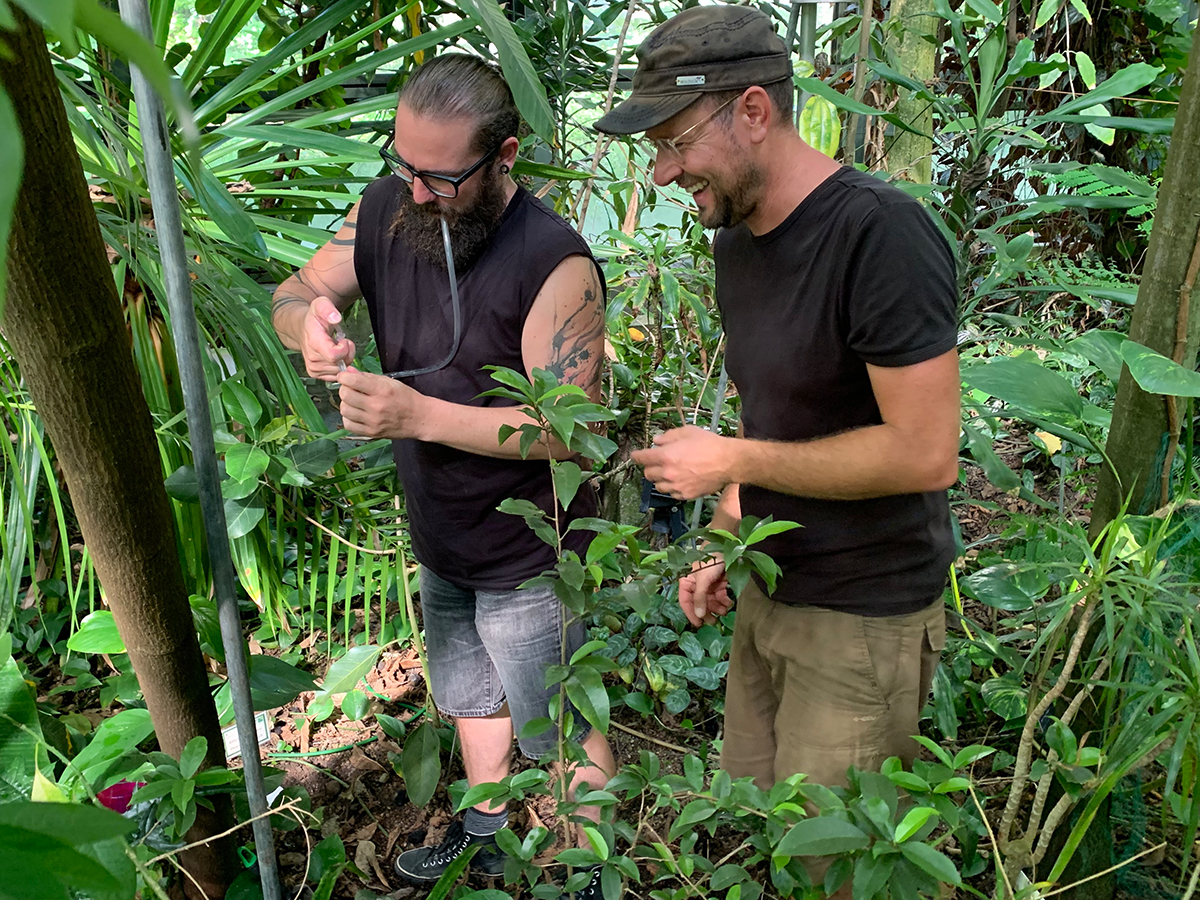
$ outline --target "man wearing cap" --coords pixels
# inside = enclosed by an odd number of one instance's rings
[[[803,526],[760,543],[783,570],[772,598],[756,579],[740,595],[728,678],[722,763],[733,776],[751,776],[764,788],[796,772],[825,785],[846,784],[847,767],[876,768],[891,755],[912,761],[918,722],[944,640],[942,590],[954,549],[946,490],[956,479],[959,426],[955,267],[951,250],[924,209],[906,194],[871,176],[839,165],[803,142],[793,125],[791,63],[767,16],[743,6],[692,7],[656,29],[640,47],[632,95],[596,124],[613,135],[646,132],[655,153],[654,180],[660,187],[675,183],[693,195],[702,224],[715,229],[716,295],[727,337],[727,367],[741,398],[741,427],[735,439],[690,426],[669,431],[633,456],[660,490],[682,499],[722,492],[712,525],[733,530],[742,515],[794,521]],[[680,604],[694,626],[731,608],[720,557],[698,567],[680,583]]]

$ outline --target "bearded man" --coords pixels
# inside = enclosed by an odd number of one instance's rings
[[[545,687],[545,669],[569,657],[587,640],[584,625],[577,619],[564,626],[565,611],[551,589],[519,587],[555,564],[555,552],[528,529],[523,519],[496,511],[505,498],[530,500],[552,515],[554,499],[548,458],[568,458],[568,449],[545,437],[526,461],[519,453],[519,437],[499,442],[499,429],[531,421],[509,400],[479,396],[496,385],[483,366],[503,366],[528,374],[541,367],[599,400],[606,284],[583,238],[509,177],[518,151],[519,118],[510,90],[495,66],[472,56],[449,53],[418,66],[400,92],[393,136],[380,152],[393,173],[369,185],[338,231],[301,270],[281,284],[274,297],[273,323],[284,345],[301,352],[310,376],[339,383],[344,427],[368,438],[392,438],[415,556],[421,564],[420,593],[432,695],[441,713],[455,720],[469,785],[499,781],[508,774],[515,730],[523,754],[537,760],[552,751],[555,733],[524,734],[524,725],[546,715],[553,690]],[[441,845],[403,851],[393,865],[398,876],[415,883],[435,883],[454,859],[478,844],[471,866],[493,876],[504,866],[493,835],[507,823],[506,810],[484,801],[453,823]],[[350,366],[356,347],[340,333],[341,313],[359,296],[366,300],[384,373],[377,376]],[[592,765],[574,769],[573,782],[603,786],[616,768],[604,735],[588,729],[577,735]],[[584,487],[561,519],[566,547],[584,553],[589,534],[565,530],[570,521],[595,514],[595,497]],[[448,227],[458,298],[453,297],[442,223]],[[599,873],[576,898],[601,897]]]
[[[598,130],[618,134],[647,132],[657,185],[677,184],[693,195],[701,223],[715,230],[716,295],[727,340],[726,366],[742,400],[739,437],[723,437],[692,426],[669,431],[633,456],[660,490],[684,500],[722,491],[712,525],[735,532],[742,514],[798,522],[802,527],[759,543],[783,569],[773,597],[755,580],[739,596],[727,688],[722,764],[734,776],[752,776],[763,789],[797,772],[825,785],[846,784],[848,767],[877,768],[890,755],[912,761],[920,716],[945,637],[942,593],[954,546],[945,489],[957,479],[960,384],[956,353],[956,284],[953,254],[929,215],[915,200],[879,179],[838,164],[802,141],[793,122],[792,65],[767,16],[748,6],[695,6],[658,27],[639,48],[632,95],[597,123]],[[680,582],[681,609],[695,626],[730,609],[723,563],[716,557]]]

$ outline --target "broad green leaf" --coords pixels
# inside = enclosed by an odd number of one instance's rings
[[[203,75],[209,72],[212,66],[222,64],[231,41],[253,17],[264,0],[222,0],[214,16],[209,19],[197,46],[190,56],[181,80],[186,90],[191,91],[195,89]]]
[[[1063,0],[1044,0],[1038,11],[1034,26],[1035,30],[1041,28],[1055,16],[1062,7]]]
[[[1026,715],[1028,693],[1014,677],[1002,676],[985,681],[981,688],[981,693],[987,706],[1006,720],[1018,719]]]
[[[376,713],[375,718],[386,735],[396,741],[402,741],[405,733],[406,727],[404,723],[401,719],[386,714]]]
[[[1154,66],[1144,63],[1135,63],[1118,71],[1095,88],[1087,93],[1063,103],[1048,115],[1038,118],[1044,121],[1052,121],[1063,115],[1073,115],[1116,98],[1129,95],[1151,84],[1164,69],[1159,66]]]
[[[22,136],[11,101],[4,89],[0,85],[0,158],[6,161],[0,169],[0,321],[2,321],[5,306],[6,276],[6,266],[9,234],[17,196],[23,172],[24,148]]]
[[[599,671],[593,668],[579,667],[567,678],[566,687],[568,697],[579,711],[595,728],[603,733],[608,732],[610,711],[608,694]]]
[[[136,823],[101,807],[72,804],[43,804],[29,801],[0,804],[0,825],[15,826],[31,833],[54,839],[73,846],[85,845],[112,838],[127,835],[136,828]]]
[[[306,443],[293,445],[285,451],[300,472],[311,478],[316,478],[324,474],[336,464],[338,456],[336,442],[325,438],[320,438]]]
[[[959,581],[964,594],[990,606],[1007,611],[1020,611],[1029,609],[1048,592],[1050,585],[1048,577],[1042,569],[1023,567],[1010,563],[1004,563],[982,569]]]
[[[322,684],[322,691],[329,694],[343,693],[354,689],[363,677],[374,668],[382,648],[374,645],[364,645],[351,648],[347,653],[331,665]]]
[[[358,721],[366,714],[369,708],[369,699],[366,694],[356,689],[345,694],[341,704],[342,712],[352,721]]]
[[[91,740],[72,761],[72,765],[66,769],[60,782],[64,788],[76,794],[81,792],[80,780],[93,784],[113,762],[132,750],[155,731],[148,710],[135,708],[123,710],[102,722],[94,733]],[[96,788],[103,788],[103,784],[96,784]]]
[[[999,6],[998,6],[990,0],[969,0],[969,5],[979,12],[990,23],[997,25],[1004,21],[1004,15]]]
[[[269,258],[268,249],[263,237],[241,203],[212,172],[207,165],[201,163],[198,177],[181,162],[176,163],[177,176],[194,196],[204,212],[232,243],[261,259]]]
[[[748,546],[755,544],[769,537],[801,527],[797,522],[782,520],[780,521],[760,522],[753,529],[744,542]]]
[[[901,844],[901,853],[913,864],[940,882],[957,885],[961,883],[958,871],[953,862],[946,856],[928,845],[917,842]]]
[[[236,447],[231,449],[225,456],[226,472],[236,482],[256,482],[266,471],[270,463],[270,456],[261,448],[249,443],[241,443]]]
[[[499,4],[492,0],[463,0],[461,5],[480,26],[489,39],[497,48],[501,68],[521,115],[533,130],[549,144],[554,145],[556,141],[553,114],[543,85],[519,37]]]
[[[105,610],[97,610],[84,618],[75,634],[69,639],[67,645],[69,649],[82,653],[94,653],[115,654],[124,653],[126,648],[115,623],[112,612]]]
[[[64,900],[71,896],[87,896],[115,900],[122,885],[102,864],[69,845],[64,834],[49,835],[26,828],[21,825],[0,824],[0,859],[4,860],[6,871],[4,884],[0,894],[7,900]],[[39,804],[31,806],[77,810],[85,807],[63,804]]]
[[[1088,54],[1082,51],[1074,51],[1074,57],[1075,63],[1081,79],[1089,90],[1096,88],[1096,79],[1097,75],[1095,65]]]
[[[971,422],[965,422],[962,427],[968,443],[968,448],[973,459],[982,469],[986,478],[999,489],[1006,492],[1015,491],[1021,487],[1020,477],[1005,463],[994,450],[991,437],[980,427]]]
[[[164,488],[170,497],[181,502],[194,503],[199,501],[199,489],[197,476],[192,465],[182,465],[173,472],[164,482]]]
[[[867,848],[869,841],[867,834],[849,822],[829,816],[817,816],[800,821],[783,837],[775,851],[778,856],[816,856],[847,853]]]
[[[569,507],[575,496],[582,481],[583,473],[579,466],[573,462],[563,461],[552,464],[552,473],[554,486],[560,506],[565,510]]]
[[[895,836],[896,843],[902,843],[906,841],[923,828],[930,818],[937,815],[937,811],[931,807],[919,806],[909,810],[901,821],[896,827]]]
[[[265,514],[265,509],[259,500],[253,497],[237,499],[225,499],[224,508],[228,537],[233,540],[243,537],[254,529],[262,519]]]
[[[1099,368],[1114,386],[1118,385],[1123,365],[1121,346],[1128,340],[1128,336],[1120,332],[1095,330],[1088,331],[1065,344],[1068,351],[1079,354]]]
[[[440,741],[432,725],[427,722],[417,727],[404,743],[401,759],[401,765],[410,802],[419,807],[426,806],[434,795],[441,775]]]
[[[836,107],[853,113],[882,118],[896,125],[904,130],[917,134],[923,134],[895,115],[884,113],[880,110],[869,106],[837,91],[816,77],[795,78],[796,85],[799,89],[826,100]]]
[[[190,779],[195,775],[203,761],[207,752],[207,739],[202,736],[197,736],[189,740],[180,755],[179,762],[180,774],[186,779]]]
[[[226,380],[221,387],[222,400],[227,413],[235,422],[253,428],[258,424],[263,415],[262,405],[251,390],[239,382],[232,380]]]
[[[1178,397],[1200,397],[1200,373],[1187,369],[1144,345],[1128,340],[1121,345],[1121,355],[1135,381],[1145,392]]]
[[[1065,378],[1037,364],[1022,359],[1002,357],[964,369],[963,379],[970,386],[1034,414],[1078,420],[1082,416],[1083,406],[1077,391]]]

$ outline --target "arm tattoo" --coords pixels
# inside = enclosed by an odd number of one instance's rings
[[[355,243],[354,237],[347,239],[343,239],[335,236],[328,242],[335,246],[353,247]],[[352,221],[347,221],[343,223],[342,229],[348,229],[356,232],[356,222]]]
[[[571,383],[590,391],[598,382],[603,354],[596,351],[596,340],[602,337],[604,329],[603,306],[598,285],[593,277],[584,291],[580,303],[565,319],[552,338],[550,359],[546,368],[562,383]]]
[[[293,304],[299,304],[308,305],[308,301],[305,300],[292,294],[279,294],[274,297],[272,302],[271,315],[272,321],[282,309]]]

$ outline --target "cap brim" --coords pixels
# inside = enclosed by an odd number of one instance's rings
[[[610,111],[595,123],[594,128],[603,133],[617,135],[625,135],[643,132],[664,123],[701,97],[704,92],[687,92],[649,98],[639,96],[635,93]]]

